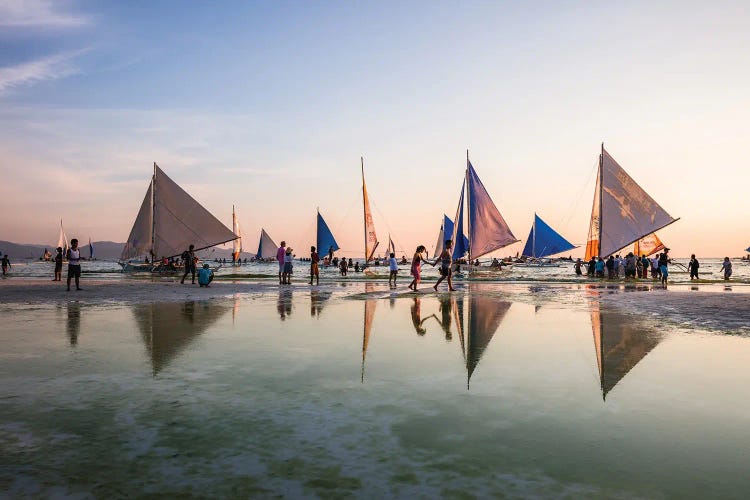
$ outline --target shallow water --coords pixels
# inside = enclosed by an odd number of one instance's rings
[[[495,496],[644,497],[744,497],[750,482],[746,472],[750,447],[750,403],[744,396],[750,383],[750,339],[740,330],[706,331],[675,326],[664,327],[599,298],[602,293],[623,293],[620,289],[471,284],[452,294],[392,294],[382,286],[360,284],[312,291],[307,287],[287,287],[276,293],[203,302],[106,306],[0,306],[4,321],[0,370],[0,490],[13,496],[89,493],[101,497],[159,494],[207,496],[253,496],[476,497]]]

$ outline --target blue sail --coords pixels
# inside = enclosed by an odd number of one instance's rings
[[[437,257],[441,254],[444,247],[444,241],[447,239],[452,239],[454,236],[454,222],[446,215],[444,215],[444,220],[441,228],[440,239],[436,248],[434,257]],[[469,242],[465,234],[462,236],[464,248],[468,249]]]
[[[339,247],[333,235],[325,221],[318,211],[317,218],[317,250],[320,255],[325,255],[329,253],[330,249],[337,251]]]
[[[464,235],[463,224],[464,215],[463,214],[464,196],[465,180],[462,184],[461,192],[455,220],[451,233],[454,246],[452,258],[455,260],[462,258],[467,254],[469,250],[468,243],[463,235]],[[449,234],[446,229],[445,234]],[[463,237],[459,237],[460,234]]]
[[[746,250],[749,254],[750,252],[750,248],[749,246]]]
[[[569,242],[542,220],[539,216],[535,214],[535,218],[525,246],[523,250],[522,255],[531,257],[540,258],[564,252],[576,247]]]
[[[513,234],[482,183],[472,165],[467,158],[467,186],[469,226],[470,256],[473,259],[509,245],[518,241]]]

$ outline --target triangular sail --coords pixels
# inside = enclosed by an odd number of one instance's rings
[[[444,247],[445,234],[451,234],[445,232],[445,222],[442,222],[440,228],[440,229],[433,256],[437,257],[441,254]],[[449,220],[447,216],[444,216],[444,220],[448,219]]]
[[[233,251],[232,253],[233,261],[238,261],[240,257],[241,252],[243,251],[242,246],[242,237],[239,222],[237,217],[233,205],[233,211],[232,215],[233,223],[233,233],[238,237],[233,243]]]
[[[264,229],[262,229],[257,253],[256,254],[256,259],[261,260],[273,259],[276,258],[277,246],[276,244]]]
[[[328,254],[330,250],[337,251],[339,247],[333,235],[319,211],[317,214],[317,250],[320,255]]]
[[[389,233],[388,257],[390,257],[390,254],[393,253],[395,257],[396,249],[395,244],[390,235]]]
[[[436,246],[434,256],[437,257],[442,253],[445,241],[448,238],[458,238],[457,234],[454,235],[454,222],[446,215],[443,216],[443,221]],[[469,241],[465,234],[461,234],[461,239],[463,243],[463,250],[459,249],[461,251],[465,254],[469,247]],[[454,255],[455,253],[455,247],[454,249]]]
[[[66,255],[69,248],[69,241],[66,234],[64,230],[62,218],[60,221],[60,229],[57,246],[63,249],[63,255]]]
[[[456,216],[454,220],[453,229],[450,234],[454,245],[452,259],[457,260],[463,258],[469,251],[469,247],[465,243],[464,239],[460,236],[464,234],[464,225],[463,221],[464,217],[464,194],[466,182],[465,180],[463,181]]]
[[[542,220],[539,216],[535,214],[534,221],[524,248],[522,254],[529,257],[540,258],[553,255],[573,249],[576,246],[569,242]]]
[[[472,165],[467,157],[467,187],[469,226],[469,257],[474,259],[509,245],[518,241],[513,234],[483,185]]]
[[[587,259],[594,255],[607,256],[678,220],[671,216],[627,174],[623,168],[602,148],[595,197],[586,255]],[[598,227],[594,224],[598,214]]]
[[[149,253],[152,247],[153,221],[152,196],[153,194],[153,180],[149,186],[121,255],[121,260],[126,260],[134,258],[140,255],[145,255]]]
[[[90,236],[89,238],[88,244],[89,250],[89,259],[93,259],[94,255],[94,248]]]
[[[362,163],[362,182],[363,200],[364,222],[365,250],[365,262],[368,262],[373,259],[377,247],[379,243],[376,234],[370,207],[368,194],[366,186],[364,174],[363,159],[361,159]],[[327,252],[327,248],[323,251]]]
[[[169,257],[178,255],[192,244],[198,250],[222,244],[237,239],[236,235],[164,173],[158,166],[154,164],[154,230],[152,254],[156,257]]]
[[[643,255],[648,256],[652,255],[666,248],[665,246],[656,233],[652,233],[634,243],[633,250],[634,255],[639,256]]]

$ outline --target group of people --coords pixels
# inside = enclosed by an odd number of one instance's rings
[[[191,275],[191,284],[195,284],[196,275],[197,273],[199,287],[209,287],[214,278],[214,272],[210,267],[208,263],[204,263],[200,270],[197,270],[197,264],[199,260],[195,254],[194,245],[190,244],[188,249],[181,254],[181,259],[184,264],[184,273],[181,280],[181,284],[184,284],[185,280],[188,275]]]

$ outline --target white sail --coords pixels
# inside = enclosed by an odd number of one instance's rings
[[[264,260],[269,259],[276,259],[276,253],[278,248],[276,244],[264,229],[262,229],[259,244],[258,250],[256,254],[256,258]]]
[[[57,246],[63,249],[63,255],[66,255],[67,251],[69,247],[69,241],[66,234],[64,230],[63,222],[61,218],[60,225],[60,229]]]
[[[365,179],[364,175],[363,158],[361,158],[362,166],[362,179],[363,201],[364,223],[365,249],[365,262],[368,262],[373,259],[376,249],[379,244],[376,234],[372,216],[369,203],[369,199],[366,187]]]
[[[148,189],[126,243],[121,256],[122,260],[132,259],[140,255],[146,255],[150,252],[152,245],[153,219],[152,220],[153,211],[152,206],[153,180]]]
[[[597,212],[599,216],[598,239],[596,234],[589,236],[589,242],[598,241],[598,251],[592,255],[607,256],[678,220],[670,215],[628,175],[626,171],[602,148],[595,201],[592,213],[592,222],[591,227],[595,231],[594,219]],[[587,244],[587,256],[591,253]],[[599,207],[595,206],[598,195]]]
[[[233,233],[238,237],[233,242],[233,260],[238,260],[242,251],[242,238],[239,222],[237,217],[233,205],[233,211],[232,215],[233,223]]]
[[[436,257],[441,255],[444,247],[445,234],[444,231],[444,224],[441,224],[440,230],[437,242],[436,243],[434,254],[432,255]]]
[[[155,258],[176,256],[193,244],[196,251],[235,240],[237,236],[172,180],[154,163],[154,173],[151,184],[142,205],[122,254],[123,260],[142,254],[149,253]],[[149,222],[151,227],[148,235]]]

